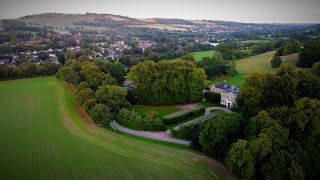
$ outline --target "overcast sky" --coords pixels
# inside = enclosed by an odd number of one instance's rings
[[[171,18],[196,19],[219,20],[246,22],[275,23],[320,23],[320,0],[0,0],[0,18],[15,18],[27,15],[47,12],[70,13],[84,13],[88,12],[97,13],[107,13],[111,14],[124,15],[137,18],[148,18],[152,17]]]

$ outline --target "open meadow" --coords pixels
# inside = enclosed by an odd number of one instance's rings
[[[215,51],[214,50],[210,50],[208,51],[203,51],[193,52],[191,53],[195,59],[195,61],[201,61],[203,57],[209,57],[211,58],[214,54]],[[181,58],[177,58],[175,59],[169,61],[174,61],[181,60]]]
[[[230,176],[229,172],[222,166],[211,159],[186,147],[139,138],[113,131],[112,129],[99,127],[77,106],[70,91],[71,87],[51,77],[0,82],[0,179],[218,179],[223,176]]]

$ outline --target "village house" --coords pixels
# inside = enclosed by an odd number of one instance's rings
[[[236,98],[239,93],[240,89],[232,85],[228,85],[225,80],[225,82],[222,84],[216,84],[211,87],[210,90],[213,92],[221,94],[221,99],[220,104],[225,105],[225,106],[230,108],[235,106],[236,104]]]

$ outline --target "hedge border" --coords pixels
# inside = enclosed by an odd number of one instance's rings
[[[117,123],[118,123],[123,126],[127,128],[135,130],[148,131],[162,131],[166,130],[166,126],[163,124],[147,124],[139,123],[131,121],[119,116],[117,116],[116,119]]]
[[[192,138],[195,132],[182,131],[180,130],[171,129],[171,136],[172,136],[178,139],[187,140],[192,140]]]
[[[163,117],[163,123],[167,125],[176,124],[182,121],[183,121],[188,118],[196,116],[200,114],[206,113],[205,112],[206,107],[202,106],[198,106],[192,109],[188,109],[180,111],[167,115]]]

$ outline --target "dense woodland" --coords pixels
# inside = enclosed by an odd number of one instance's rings
[[[270,179],[314,179],[319,177],[320,167],[320,155],[319,151],[320,145],[320,93],[320,78],[316,72],[320,71],[317,63],[312,73],[308,72],[299,71],[292,65],[285,64],[280,67],[276,74],[253,74],[247,78],[244,87],[242,87],[237,100],[238,106],[235,110],[240,113],[224,114],[220,115],[204,124],[198,131],[199,138],[194,139],[194,145],[198,145],[204,152],[216,158],[224,160],[229,169],[244,179],[257,179],[261,178]]]
[[[197,67],[193,62],[187,61],[178,61],[174,62],[162,61],[157,63],[150,61],[144,61],[146,62],[140,63],[136,66],[132,67],[128,75],[129,79],[133,81],[138,91],[138,96],[139,102],[144,104],[161,105],[194,102],[198,101],[202,99],[202,91],[204,88],[204,82],[206,79],[205,71],[201,68],[197,68]]]
[[[77,86],[75,94],[77,101],[97,124],[104,125],[108,125],[121,108],[128,108],[131,104],[126,100],[127,91],[119,86],[117,85],[122,83],[124,79],[125,71],[124,66],[116,62],[112,64],[108,62],[100,60],[96,60],[92,62],[87,58],[83,57],[79,57],[81,58],[67,60],[64,66],[57,71],[56,77]]]

